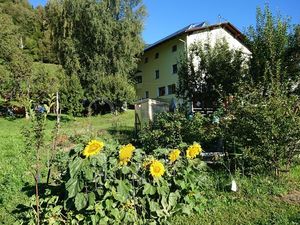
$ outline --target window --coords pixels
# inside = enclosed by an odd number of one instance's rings
[[[158,90],[158,96],[164,96],[166,94],[165,91],[165,87],[159,87]]]
[[[172,85],[168,85],[168,95],[175,94],[176,90],[176,85],[174,84],[170,84]]]
[[[172,52],[176,52],[177,50],[177,45],[173,45],[172,48]]]
[[[142,83],[142,76],[136,76],[135,79],[137,84]]]
[[[155,59],[158,59],[159,57],[159,53],[156,53],[155,55]]]
[[[144,62],[144,63],[148,63],[148,57],[145,57]]]
[[[172,67],[173,74],[176,74],[178,71],[177,64],[174,64]]]
[[[156,70],[155,73],[155,79],[159,79],[159,70]]]
[[[148,98],[149,98],[149,91],[146,91],[145,93],[145,97]]]

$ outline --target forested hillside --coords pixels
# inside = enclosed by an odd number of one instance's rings
[[[76,1],[66,0],[62,1],[52,0],[47,3],[45,7],[40,6],[33,8],[27,0],[1,0],[0,5],[0,75],[1,105],[12,108],[17,107],[22,109],[26,112],[35,105],[46,103],[54,93],[59,92],[62,110],[74,115],[80,115],[83,109],[82,102],[85,98],[90,106],[96,100],[101,102],[110,101],[116,108],[121,107],[123,103],[133,101],[135,97],[132,75],[135,70],[139,55],[143,48],[143,43],[141,35],[145,10],[140,1],[114,1],[108,0],[102,1],[84,0]]]

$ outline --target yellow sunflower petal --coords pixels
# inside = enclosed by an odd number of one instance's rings
[[[160,161],[156,160],[155,160],[151,163],[150,168],[150,172],[154,179],[155,178],[159,178],[165,173],[165,169],[163,164]]]
[[[104,143],[100,141],[95,140],[91,140],[88,144],[83,151],[83,153],[82,154],[87,157],[92,156],[90,155],[94,155],[96,154],[103,149],[104,145]]]

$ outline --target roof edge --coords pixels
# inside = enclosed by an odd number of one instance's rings
[[[244,45],[245,45],[244,40],[245,40],[245,36],[233,25],[229,22],[223,22],[225,23],[221,23],[207,26],[197,27],[188,28],[192,25],[187,26],[180,30],[172,34],[167,36],[148,46],[144,49],[144,53],[145,52],[151,49],[152,49],[157,46],[175,38],[183,34],[190,34],[196,31],[202,31],[213,30],[221,27],[222,28],[226,29],[228,31],[237,39]]]

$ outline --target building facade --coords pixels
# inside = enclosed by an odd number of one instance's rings
[[[213,25],[208,25],[204,22],[202,23],[192,24],[146,47],[144,53],[138,66],[138,70],[135,75],[136,81],[136,91],[139,100],[148,98],[165,100],[167,101],[171,101],[171,99],[176,97],[175,92],[178,79],[177,70],[178,72],[178,63],[181,57],[186,57],[187,50],[191,44],[201,41],[203,43],[214,45],[219,40],[226,40],[231,48],[239,49],[244,53],[251,56],[251,53],[247,47],[243,44],[243,34],[231,24],[227,22]]]

